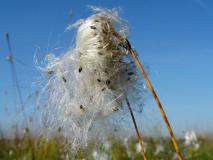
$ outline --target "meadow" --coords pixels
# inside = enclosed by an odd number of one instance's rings
[[[41,137],[35,137],[31,136],[29,131],[25,129],[25,132],[22,137],[17,137],[13,139],[9,139],[1,137],[0,142],[0,159],[3,160],[61,160],[75,159],[100,160],[105,160],[109,159],[116,160],[129,160],[127,159],[136,160],[142,159],[140,152],[140,147],[134,137],[122,139],[116,138],[112,138],[108,139],[105,143],[101,144],[94,142],[89,142],[88,146],[83,148],[79,148],[75,153],[71,151],[71,146],[67,144],[65,139],[58,134],[49,138]],[[169,138],[155,138],[147,137],[144,139],[145,149],[146,153],[149,160],[173,160],[177,159],[171,142]],[[198,147],[191,145],[185,146],[185,139],[179,139],[178,142],[184,159],[191,160],[209,160],[213,159],[213,139],[209,138],[199,137],[197,141]]]
[[[181,127],[180,132],[185,132],[185,136],[180,136],[175,138],[170,123],[152,84],[149,79],[146,69],[142,67],[142,63],[137,51],[131,45],[123,31],[126,27],[126,23],[121,22],[116,12],[111,11],[100,8],[92,8],[96,12],[100,12],[102,16],[98,15],[92,16],[86,19],[77,21],[79,26],[76,38],[76,48],[63,51],[63,56],[55,56],[54,53],[45,53],[44,62],[39,63],[40,59],[35,56],[33,66],[27,68],[24,62],[28,62],[27,59],[17,60],[12,53],[12,45],[10,41],[9,32],[5,34],[8,53],[5,57],[10,67],[12,76],[8,76],[3,85],[4,90],[1,97],[3,100],[1,106],[3,118],[0,124],[0,160],[68,160],[72,159],[83,160],[135,160],[144,159],[147,155],[147,160],[182,160],[181,155],[176,153],[182,153],[183,159],[190,160],[213,160],[213,136],[204,136],[198,135],[192,130],[185,130]],[[153,98],[156,102],[159,114],[163,119],[168,131],[168,137],[164,135],[161,123],[155,114],[146,116],[148,112],[144,112],[145,98]],[[110,129],[120,134],[119,128],[128,128],[127,122],[131,122],[134,129],[128,137],[117,134],[116,136],[105,130]],[[21,66],[25,69],[37,69],[32,77],[39,77],[32,80],[28,74],[25,78],[23,72],[19,67]],[[36,92],[26,97],[28,93],[27,89],[22,88],[25,81],[35,87]],[[136,121],[141,112],[143,116],[139,117],[146,119],[148,123],[143,122],[143,128],[138,128]],[[154,133],[156,131],[157,137],[150,134],[141,138],[139,133],[143,134],[143,130],[149,130],[148,125]],[[100,134],[102,139],[99,141],[94,132],[99,132],[103,127],[108,135],[107,138]],[[174,115],[182,116],[174,109],[170,115],[174,121],[178,122]],[[50,131],[51,135],[41,134],[43,128],[46,132]],[[12,84],[10,87],[5,86],[10,79]],[[175,85],[172,80],[172,86],[182,86],[179,82]],[[182,90],[178,94],[177,89],[173,89],[181,98]],[[30,127],[23,129],[17,127],[22,125]],[[173,76],[167,70],[167,78]],[[94,139],[88,139],[90,131]],[[41,128],[38,127],[41,120],[43,122]],[[187,120],[194,120],[187,115]],[[157,134],[162,128],[162,134]],[[187,75],[192,72],[186,71]],[[119,24],[113,26],[115,22]],[[174,66],[169,64],[167,67]],[[157,62],[161,60],[156,58]],[[194,124],[198,125],[195,120]],[[194,108],[194,104],[190,104]],[[163,101],[165,102],[165,95]]]

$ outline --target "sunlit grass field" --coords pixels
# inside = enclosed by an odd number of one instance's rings
[[[107,142],[103,144],[99,144],[95,142],[90,142],[85,148],[81,148],[74,152],[64,139],[58,135],[51,138],[47,138],[41,137],[34,138],[27,132],[20,138],[10,139],[2,138],[0,141],[0,160],[11,160],[15,159],[20,160],[59,160],[72,159],[105,160],[109,159],[116,160],[123,160],[128,159],[137,160],[142,159],[137,143],[136,139],[134,137],[127,139],[116,139],[115,137],[106,141]],[[144,142],[148,159],[155,160],[173,160],[177,159],[172,145],[170,140],[166,138],[145,138]],[[193,160],[209,160],[213,159],[213,139],[209,138],[198,138],[199,149],[192,146],[185,146],[183,138],[178,140],[184,159]]]

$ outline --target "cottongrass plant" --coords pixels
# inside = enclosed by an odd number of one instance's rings
[[[200,145],[198,141],[197,134],[196,136],[195,130],[194,132],[191,128],[190,130],[187,130],[185,134],[184,141],[185,152],[185,156],[186,158],[190,158],[194,155],[193,154],[197,152],[200,147]]]
[[[184,144],[186,146],[193,146],[196,151],[199,147],[198,139],[196,134],[195,131],[194,131],[190,129],[191,130],[186,131],[184,139],[185,139]]]
[[[69,26],[68,29],[75,27],[77,28],[76,41],[75,48],[71,49],[61,57],[56,57],[50,54],[46,57],[46,66],[41,70],[46,76],[46,84],[43,89],[39,101],[44,106],[43,115],[44,122],[47,129],[53,130],[60,128],[64,136],[70,140],[74,149],[80,146],[87,146],[88,139],[96,133],[95,129],[101,129],[96,127],[97,123],[101,123],[107,120],[109,126],[111,121],[113,125],[118,125],[114,119],[125,119],[126,114],[129,110],[137,135],[141,148],[141,152],[144,159],[147,159],[141,136],[138,130],[137,124],[134,117],[133,110],[141,111],[143,102],[141,98],[144,91],[144,85],[136,68],[138,67],[144,78],[159,108],[171,137],[175,149],[179,160],[183,159],[182,158],[177,142],[164,110],[150,81],[145,71],[126,37],[128,28],[126,24],[118,15],[118,11],[92,7],[94,14],[88,18],[77,21],[74,25]],[[130,105],[130,101],[137,102],[134,106]]]
[[[129,111],[126,102],[127,96],[129,101],[135,103],[130,107],[134,111],[142,111],[144,94],[143,82],[138,72],[129,52],[122,42],[114,36],[115,31],[126,38],[128,28],[126,24],[118,15],[117,10],[110,10],[101,8],[91,7],[93,11],[93,15],[85,19],[79,20],[75,24],[68,27],[68,29],[77,28],[76,41],[75,48],[71,49],[61,56],[57,57],[52,54],[48,54],[45,59],[46,65],[43,67],[39,67],[43,74],[45,79],[45,84],[38,99],[39,105],[43,105],[42,111],[43,122],[47,131],[51,132],[59,128],[64,137],[71,143],[73,149],[86,146],[89,139],[103,137],[108,134],[113,135],[106,130],[118,131],[123,121],[123,129],[127,128],[127,115]]]

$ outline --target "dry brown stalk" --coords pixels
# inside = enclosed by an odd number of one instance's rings
[[[182,156],[178,146],[177,141],[171,127],[165,112],[162,105],[161,104],[159,99],[150,81],[142,65],[138,59],[135,53],[131,47],[131,46],[128,40],[124,38],[119,34],[116,32],[111,33],[120,40],[124,42],[126,44],[125,48],[129,50],[134,60],[143,76],[156,102],[163,118],[165,123],[166,123],[167,128],[170,135],[176,152],[179,160],[182,160]]]
[[[165,112],[162,105],[161,104],[159,99],[149,79],[148,78],[147,74],[146,73],[138,59],[136,55],[132,49],[130,49],[130,51],[134,60],[138,66],[148,86],[157,104],[163,118],[165,123],[166,123],[167,128],[170,135],[175,149],[178,156],[178,159],[181,160],[182,160],[182,156],[179,149],[176,139],[169,122]]]
[[[139,132],[135,118],[128,99],[126,96],[126,102],[131,115],[131,116],[134,126],[137,136],[139,144],[140,144],[141,148],[140,147],[141,151],[140,149],[142,155],[144,159],[145,160],[147,160],[147,156],[145,152],[145,148],[142,141],[142,137]]]

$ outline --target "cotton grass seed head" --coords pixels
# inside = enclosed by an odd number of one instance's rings
[[[54,130],[60,127],[63,135],[71,141],[74,147],[81,145],[86,145],[89,133],[100,122],[106,121],[109,123],[114,122],[113,118],[118,119],[124,116],[126,111],[124,100],[126,95],[133,103],[133,110],[141,111],[143,99],[143,87],[141,79],[140,79],[134,63],[130,55],[121,42],[116,39],[112,33],[116,32],[126,37],[126,33],[127,27],[126,23],[121,20],[116,10],[111,10],[92,7],[93,15],[83,20],[80,20],[73,25],[77,28],[76,40],[76,44],[75,48],[71,49],[61,57],[56,57],[51,54],[47,55],[46,60],[46,66],[42,70],[45,76],[45,85],[40,96],[39,103],[43,105],[43,120],[47,129]]]

